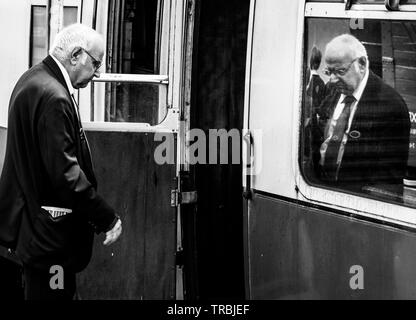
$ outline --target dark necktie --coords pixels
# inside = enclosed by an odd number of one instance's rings
[[[344,135],[347,129],[351,110],[351,105],[357,100],[352,96],[346,96],[344,100],[343,99],[344,106],[343,110],[335,124],[332,135],[325,153],[325,160],[323,168],[327,178],[332,181],[337,181],[338,170],[340,163],[337,162]]]
[[[80,137],[81,142],[85,141],[88,152],[90,159],[91,161],[91,153],[87,138],[86,138],[81,121],[79,107],[78,103],[77,103],[73,94],[71,94],[72,99],[76,108],[77,115],[79,127],[79,131]]]

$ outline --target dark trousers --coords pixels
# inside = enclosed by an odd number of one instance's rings
[[[23,268],[23,274],[24,288],[25,300],[73,300],[76,289],[76,278],[75,273],[65,270],[63,270],[63,281],[59,283],[63,284],[62,288],[54,288],[56,285],[56,273],[50,273],[49,270],[40,270],[24,265]]]
[[[9,300],[22,300],[24,297],[22,286],[22,270],[21,266],[5,258],[0,255],[0,301]]]

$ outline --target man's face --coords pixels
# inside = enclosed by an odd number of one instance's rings
[[[357,89],[363,78],[365,73],[365,66],[360,63],[359,59],[360,57],[355,58],[350,54],[346,53],[345,55],[342,51],[335,51],[331,50],[327,52],[325,59],[326,67],[325,72],[330,78],[331,83],[335,84],[338,91],[344,94],[349,95],[353,93]]]
[[[75,65],[72,71],[71,81],[74,88],[77,89],[86,87],[91,80],[95,77],[100,77],[100,66],[103,60],[104,52],[104,47],[101,41],[98,39],[90,44],[89,48],[81,48],[77,55],[77,60]]]

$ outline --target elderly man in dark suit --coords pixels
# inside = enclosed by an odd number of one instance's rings
[[[99,77],[99,70],[104,54],[104,43],[100,34],[86,26],[77,24],[67,27],[58,34],[48,57],[22,75],[15,87],[10,99],[7,143],[5,161],[0,183],[0,244],[8,248],[14,249],[17,257],[23,265],[26,299],[72,299],[76,290],[75,274],[84,269],[90,260],[94,233],[106,232],[105,246],[112,243],[121,235],[121,221],[114,211],[96,192],[97,185],[87,140],[83,130],[78,107],[73,95],[74,89],[83,88],[95,77]],[[51,278],[57,271],[63,271],[63,286],[51,287]]]
[[[321,179],[331,183],[348,185],[359,188],[369,184],[401,184],[405,176],[407,163],[409,143],[410,123],[407,106],[399,94],[369,70],[369,62],[365,48],[356,37],[346,34],[337,37],[330,41],[326,47],[325,58],[326,65],[325,74],[330,77],[330,84],[334,89],[331,94],[326,97],[320,107],[320,119],[323,133],[320,148],[320,154],[319,165],[321,169]]]

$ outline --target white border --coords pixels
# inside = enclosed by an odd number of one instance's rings
[[[416,229],[416,209],[400,205],[353,195],[308,185],[301,174],[298,160],[299,154],[299,148],[293,150],[295,162],[294,167],[297,185],[299,188],[298,198],[305,201],[348,212],[354,215],[371,218]],[[297,112],[294,113],[294,123],[300,124],[301,119],[302,99],[302,88],[303,46],[305,25],[305,18],[310,17],[384,19],[412,20],[416,20],[416,12],[395,12],[383,10],[378,6],[379,11],[357,11],[364,6],[353,6],[351,11],[345,11],[345,4],[309,3],[305,4],[305,0],[301,0],[299,12],[295,72],[298,76],[295,83],[295,91],[293,103]],[[298,124],[293,133],[293,140],[296,146],[299,146],[299,133],[300,127]],[[370,6],[374,9],[376,6]],[[369,9],[370,5],[365,8]]]

